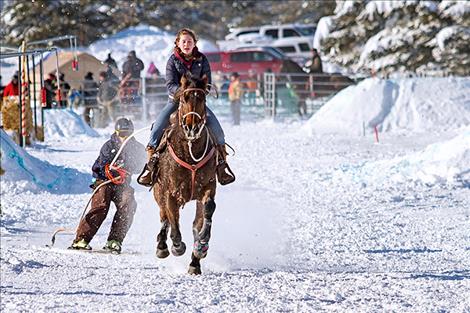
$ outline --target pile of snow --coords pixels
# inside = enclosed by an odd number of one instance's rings
[[[143,61],[145,66],[145,72],[148,68],[149,64],[153,61],[160,72],[165,73],[166,63],[173,50],[176,34],[164,31],[156,27],[140,24],[140,25],[123,30],[105,39],[100,40],[93,43],[89,46],[89,52],[100,60],[105,60],[109,51],[117,62],[120,70],[123,64],[126,60],[129,51],[135,50],[137,57]],[[199,38],[197,45],[201,52],[207,52],[218,51],[217,45],[205,39]]]
[[[66,138],[73,137],[79,135],[84,135],[92,137],[97,137],[100,135],[87,124],[84,121],[79,115],[72,110],[68,109],[53,109],[49,110],[44,111],[45,138],[67,137]]]
[[[368,163],[355,167],[339,170],[334,174],[335,178],[342,177],[345,173],[347,176],[352,175],[354,181],[368,183],[381,184],[385,181],[396,183],[404,183],[409,181],[423,183],[429,185],[442,184],[470,186],[470,126],[463,129],[462,133],[450,140],[429,145],[424,150],[402,157],[398,157],[393,159]]]
[[[306,124],[304,128],[309,134],[320,133],[335,133],[353,135],[361,135],[364,131],[371,132],[376,125],[380,132],[426,132],[441,131],[458,128],[470,124],[470,78],[408,78],[383,80],[376,78],[366,79],[355,86],[351,86],[341,91],[323,106]]]
[[[88,183],[91,179],[90,174],[84,174],[74,169],[56,166],[52,165],[45,161],[40,160],[32,156],[19,146],[2,130],[0,130],[1,167],[5,172],[1,177],[1,193],[16,193],[28,191],[37,192],[45,190],[54,193],[77,193],[88,192]]]

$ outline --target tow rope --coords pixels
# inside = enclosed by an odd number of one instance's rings
[[[124,141],[110,164],[105,166],[105,173],[108,179],[108,180],[102,183],[95,188],[88,201],[82,213],[77,226],[75,229],[68,229],[64,227],[60,227],[54,231],[51,240],[51,245],[46,245],[46,247],[53,247],[56,239],[56,235],[60,233],[67,234],[75,234],[81,221],[85,215],[88,208],[94,195],[101,187],[111,183],[118,184],[116,185],[122,184],[125,180],[126,171],[118,166],[114,166],[125,145],[127,144],[130,139],[138,134],[143,131],[151,128],[151,125],[143,128],[136,131],[127,138]],[[111,170],[116,170],[119,174],[118,176],[114,177],[110,171]]]

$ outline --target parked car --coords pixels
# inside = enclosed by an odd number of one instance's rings
[[[256,74],[262,74],[265,72],[270,71],[276,73],[280,72],[283,63],[287,61],[283,55],[269,50],[270,49],[256,48],[246,48],[244,49],[215,52],[209,52],[205,54],[209,60],[212,72],[218,72],[224,74],[229,74],[233,72],[239,72],[243,80],[246,76],[249,71]]]
[[[236,40],[238,36],[243,35],[256,33],[260,33],[259,32],[260,27],[241,27],[237,28],[234,28],[230,29],[230,33],[229,34],[225,36],[225,40]]]
[[[296,37],[310,37],[313,39],[316,29],[316,24],[283,24],[281,25],[268,25],[249,27],[231,28],[229,34],[225,36],[225,40],[238,40],[240,36],[251,34],[258,34],[264,36],[269,36],[273,39],[278,39]]]
[[[313,47],[313,40],[316,27],[314,24],[286,24],[282,25],[267,25],[258,27],[232,29],[232,32],[226,36],[226,40],[217,42],[220,48],[224,50],[233,50],[239,47],[244,47],[249,46],[253,47],[260,46],[269,46],[277,48],[284,52],[285,54],[299,64],[302,65],[310,58],[310,52]]]

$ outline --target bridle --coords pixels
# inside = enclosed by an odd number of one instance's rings
[[[180,106],[178,110],[178,116],[180,124],[184,131],[186,139],[190,142],[199,139],[201,135],[202,131],[205,127],[206,121],[206,115],[202,116],[198,113],[193,110],[193,105],[185,101],[184,96],[187,92],[193,92],[196,97],[198,92],[202,93],[204,98],[204,103],[205,101],[206,91],[201,88],[186,88],[182,93],[179,100],[180,102]],[[189,126],[184,123],[186,117],[190,116],[193,115],[199,119],[200,123],[197,124],[199,129],[197,133],[194,133],[193,127],[189,128]],[[181,105],[187,105],[188,103],[191,107],[191,111],[183,115],[182,116],[181,109]]]
[[[209,142],[211,141],[209,132],[206,126],[206,115],[202,116],[198,113],[194,111],[191,111],[185,114],[181,114],[181,106],[187,104],[191,105],[191,109],[193,110],[193,106],[185,101],[183,95],[188,92],[195,92],[195,97],[197,92],[202,92],[204,96],[204,103],[206,92],[203,88],[188,88],[181,93],[180,100],[180,106],[178,109],[178,114],[179,122],[184,132],[188,145],[191,158],[197,164],[190,164],[179,158],[176,154],[171,144],[168,145],[170,154],[172,157],[178,164],[191,171],[191,194],[190,199],[193,199],[195,189],[196,171],[201,168],[215,155],[215,147],[214,144],[208,153]],[[200,138],[203,129],[206,129],[206,141],[204,153],[198,158],[195,157],[192,152],[192,142]],[[189,126],[184,123],[185,118],[191,115],[196,116],[201,121],[198,125],[199,129],[195,134],[192,126],[190,129]]]

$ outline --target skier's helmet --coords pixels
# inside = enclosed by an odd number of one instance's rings
[[[115,126],[115,130],[118,136],[122,137],[126,137],[131,135],[134,131],[134,126],[131,120],[127,118],[119,118],[116,122]]]

